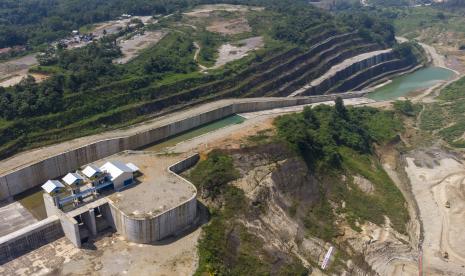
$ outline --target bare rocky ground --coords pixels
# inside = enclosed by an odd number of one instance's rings
[[[6,87],[14,85],[20,82],[27,75],[29,68],[33,66],[38,64],[35,54],[31,54],[26,56],[8,61],[0,63],[0,86]]]
[[[138,34],[131,38],[127,40],[120,40],[119,45],[123,54],[123,57],[117,59],[113,62],[120,64],[124,64],[128,62],[140,54],[141,51],[149,47],[156,45],[167,33],[163,31],[148,31],[143,34]]]
[[[196,243],[200,233],[200,227],[184,234],[180,239],[167,240],[165,244],[152,245],[129,243],[120,236],[113,233],[108,233],[99,237],[96,241],[84,244],[84,248],[78,249],[65,238],[60,239],[39,249],[20,257],[15,260],[0,266],[0,274],[5,275],[138,275],[189,275],[195,270],[197,262]]]
[[[259,36],[240,40],[234,43],[228,43],[221,45],[218,51],[218,57],[215,63],[212,67],[207,67],[198,63],[199,54],[201,49],[200,45],[196,42],[194,42],[194,46],[196,49],[194,56],[194,61],[197,62],[199,67],[201,71],[205,71],[211,69],[216,69],[221,67],[225,65],[230,62],[241,59],[249,55],[253,51],[263,48],[264,44],[263,37]]]
[[[200,6],[191,11],[183,14],[187,17],[188,22],[187,26],[197,29],[197,24],[206,25],[206,30],[210,32],[217,33],[226,36],[248,33],[253,31],[246,17],[246,13],[250,11],[258,11],[263,9],[259,7],[250,7],[238,5],[227,5],[219,4],[217,5],[208,5]],[[203,71],[210,69],[216,69],[228,63],[242,58],[246,56],[252,51],[263,48],[264,44],[263,37],[258,36],[222,44],[218,50],[218,58],[213,66],[207,67],[199,64],[200,69]],[[202,47],[195,41],[194,45],[197,49],[194,57],[194,61],[198,62],[198,57]],[[227,18],[220,13],[227,12],[234,13],[233,18]]]
[[[135,18],[139,19],[145,24],[150,22],[153,20],[151,16],[137,16],[130,19],[113,20],[100,23],[99,23],[94,26],[93,25],[92,33],[98,38],[104,37],[103,36],[104,31],[108,34],[114,34],[118,32],[123,28],[130,23],[130,20]]]
[[[315,201],[319,197],[317,180],[311,176],[299,160],[287,159],[276,162],[260,155],[251,155],[237,153],[234,157],[242,177],[233,183],[238,187],[241,188],[252,202],[260,202],[266,204],[261,214],[255,219],[242,221],[249,231],[264,241],[270,249],[292,254],[299,258],[305,266],[312,268],[312,275],[321,275],[324,273],[317,266],[321,265],[324,256],[332,244],[327,243],[320,239],[305,234],[305,230],[299,217],[299,209],[304,205]],[[343,264],[346,268],[342,271],[342,275],[413,275],[418,274],[417,263],[417,253],[409,242],[409,237],[401,235],[389,226],[389,221],[380,226],[370,223],[361,224],[362,232],[356,232],[340,217],[336,221],[339,234],[337,244],[349,251],[352,257]],[[289,215],[289,209],[297,203],[298,208],[294,215]],[[360,178],[366,186],[373,186],[368,180]],[[361,260],[353,257],[358,255],[363,256]],[[272,153],[264,153],[264,155],[274,155],[277,150]],[[335,262],[332,257],[330,263]]]
[[[191,11],[183,14],[190,16],[199,17],[209,16],[210,13],[216,11],[240,12],[246,12],[252,10],[259,11],[265,9],[261,7],[245,6],[241,5],[219,4],[213,4],[211,5],[202,5],[197,7]]]
[[[218,68],[232,61],[240,59],[248,55],[252,51],[260,49],[264,46],[264,42],[262,37],[258,36],[259,37],[254,37],[238,41],[234,44],[230,43],[225,44],[220,47],[218,51],[219,55],[214,66],[210,69]]]

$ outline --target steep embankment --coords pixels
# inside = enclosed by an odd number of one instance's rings
[[[330,246],[334,249],[324,273],[330,274],[371,275],[397,275],[400,271],[417,274],[417,262],[416,239],[411,242],[406,224],[410,220],[403,195],[386,173],[372,150],[367,146],[372,140],[382,145],[394,137],[399,123],[393,113],[377,111],[369,108],[356,108],[347,110],[338,102],[335,108],[321,106],[306,110],[301,114],[284,116],[275,121],[277,134],[270,130],[262,131],[251,137],[240,149],[216,150],[208,154],[188,176],[197,185],[203,201],[212,211],[212,219],[204,229],[199,244],[200,263],[197,273],[242,274],[301,275],[305,272],[318,271]]]
[[[322,75],[300,88],[290,94],[289,96],[298,96],[352,91],[361,89],[382,79],[411,69],[420,63],[420,58],[416,59],[401,55],[392,49],[385,49],[376,51],[362,52],[361,54],[343,59],[340,63],[334,65]]]

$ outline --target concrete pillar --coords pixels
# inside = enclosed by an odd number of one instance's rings
[[[112,227],[115,231],[117,230],[116,227],[114,219],[112,215],[111,210],[109,204],[104,204],[100,206],[99,205],[100,212],[102,216],[106,221],[110,227]]]
[[[74,218],[70,218],[63,214],[64,215],[60,215],[60,220],[63,231],[66,237],[77,247],[81,247],[81,239],[79,230],[79,226],[77,222]]]
[[[84,225],[88,228],[92,236],[96,236],[97,234],[97,229],[96,222],[95,213],[94,209],[90,209],[89,211],[82,214],[81,215]]]

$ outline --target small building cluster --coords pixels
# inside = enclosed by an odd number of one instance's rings
[[[134,174],[140,171],[138,167],[132,163],[125,163],[118,161],[109,161],[99,168],[93,164],[86,166],[82,171],[71,172],[64,176],[61,180],[49,180],[42,185],[43,190],[52,196],[55,206],[61,209],[64,206],[72,203],[75,207],[84,202],[86,198],[91,197],[96,198],[102,192],[106,190],[119,190],[134,183]]]
[[[60,44],[67,47],[68,46],[72,46],[78,44],[82,44],[80,43],[86,44],[92,42],[95,38],[96,40],[96,36],[91,33],[89,34],[80,34],[78,30],[73,30],[72,32],[72,36],[58,41],[58,44]]]
[[[132,17],[132,15],[128,14],[124,14],[126,13],[122,14],[119,18],[120,19],[128,19]]]

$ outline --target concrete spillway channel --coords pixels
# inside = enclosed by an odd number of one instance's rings
[[[88,137],[81,138],[47,147],[37,149],[22,153],[1,162],[0,167],[0,200],[9,199],[16,195],[29,189],[40,185],[50,179],[55,179],[77,169],[81,166],[125,150],[135,150],[185,132],[192,129],[238,113],[252,112],[256,111],[307,104],[324,101],[333,100],[337,95],[320,96],[296,98],[264,98],[229,100],[223,100],[199,106],[182,112],[178,112],[131,127]],[[349,93],[338,95],[344,98],[358,97],[364,94]]]

